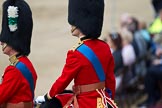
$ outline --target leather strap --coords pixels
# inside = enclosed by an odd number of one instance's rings
[[[76,96],[81,93],[86,92],[88,92],[93,91],[97,89],[103,89],[105,86],[105,82],[99,82],[97,83],[96,83],[85,85],[73,86],[73,89],[74,95],[67,103],[63,108],[68,108],[73,101],[74,103],[74,108],[79,108],[78,101],[77,102],[77,97]]]
[[[14,103],[16,104],[12,103],[9,103],[1,105],[0,108],[32,108],[33,107],[32,102],[22,102],[18,103]]]
[[[76,96],[76,95],[75,93],[63,107],[64,108],[69,108],[69,107],[74,101],[74,108],[79,108],[78,102]]]
[[[105,82],[99,82],[97,83],[96,83],[85,85],[73,86],[73,92],[76,94],[80,94],[80,93],[93,91],[97,89],[103,89],[105,86]]]

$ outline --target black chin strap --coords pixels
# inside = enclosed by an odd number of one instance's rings
[[[76,26],[75,28],[71,30],[71,34],[72,33],[78,28]]]
[[[17,58],[23,55],[20,53],[19,52],[16,56]]]

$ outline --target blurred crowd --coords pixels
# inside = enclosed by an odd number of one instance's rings
[[[111,49],[114,58],[115,64],[116,86],[116,98],[115,98],[118,104],[119,108],[126,108],[126,107],[130,108],[131,103],[136,101],[143,96],[147,97],[144,101],[140,102],[137,106],[139,108],[162,108],[162,3],[157,2],[161,0],[152,0],[152,3],[155,10],[155,18],[152,23],[147,25],[145,21],[141,21],[135,17],[127,13],[123,14],[120,19],[120,30],[116,32],[110,32],[104,39],[104,41],[108,43]]]

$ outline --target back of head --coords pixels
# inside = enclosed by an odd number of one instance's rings
[[[121,35],[117,32],[113,32],[115,33],[110,33],[109,36],[114,45],[118,48],[116,49],[120,49],[118,50],[122,49],[122,42]]]
[[[120,24],[121,28],[124,27],[125,27],[130,23],[131,19],[132,16],[128,13],[125,13],[121,15],[120,20]]]
[[[131,31],[134,35],[135,32],[139,30],[139,24],[138,20],[134,17],[131,17],[131,21],[128,25],[128,27],[127,27],[129,31]]]
[[[101,34],[103,22],[104,6],[104,0],[69,0],[68,15],[68,21],[71,25],[75,26],[80,29],[82,33],[86,35],[87,37],[94,38],[98,38]]]
[[[2,28],[0,36],[0,41],[6,43],[12,47],[14,49],[23,55],[29,55],[30,51],[30,47],[32,34],[33,24],[32,13],[30,8],[28,4],[23,0],[7,0],[3,3],[3,7],[2,24]]]

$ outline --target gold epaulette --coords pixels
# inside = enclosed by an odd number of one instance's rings
[[[10,65],[15,66],[18,62],[19,61],[17,57],[14,55],[9,58],[10,64]]]
[[[71,50],[75,51],[77,48],[83,44],[83,41],[79,41],[78,43],[71,48]]]

